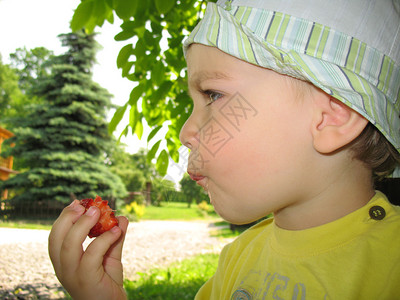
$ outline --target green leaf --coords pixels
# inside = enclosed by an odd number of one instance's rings
[[[127,63],[129,58],[133,51],[133,45],[131,44],[127,44],[129,45],[124,46],[120,51],[117,58],[117,67],[119,68],[123,68],[126,63]]]
[[[177,132],[180,132],[181,129],[185,123],[188,117],[188,116],[183,115],[182,117],[182,115],[178,115],[176,119],[175,120],[174,126],[177,128]]]
[[[117,126],[122,119],[124,115],[127,108],[127,104],[125,104],[125,105],[118,108],[114,114],[111,121],[110,122],[108,128],[109,133],[112,134],[115,130]]]
[[[177,36],[179,37],[169,38],[168,41],[168,47],[171,48],[175,48],[182,44],[182,39],[183,41],[184,36]]]
[[[149,48],[153,48],[157,41],[153,38],[153,36],[151,32],[147,30],[145,30],[143,34],[143,39],[145,43]]]
[[[149,1],[137,0],[138,1],[138,5],[135,17],[136,20],[139,20],[143,22],[143,24],[148,20],[149,14],[149,8],[153,6],[153,1]],[[150,14],[154,14],[153,9],[152,9],[150,13]]]
[[[120,141],[123,135],[124,136],[126,137],[129,131],[129,125],[127,125],[121,133],[119,137],[118,136],[118,141]]]
[[[139,0],[113,0],[113,6],[118,17],[119,17],[123,20],[129,19],[129,18],[134,16],[136,12],[137,8]]]
[[[129,61],[123,66],[122,71],[122,77],[125,77],[129,75],[130,69],[131,71],[133,64],[134,66],[134,62]]]
[[[169,91],[170,93],[173,83],[174,82],[167,80],[169,81],[164,81],[160,86],[158,90],[156,91],[155,96],[156,97],[158,101],[164,100],[168,93]]]
[[[176,2],[175,0],[155,0],[155,4],[156,8],[160,14],[164,14],[164,15],[170,11],[172,9]]]
[[[140,122],[141,116],[141,115],[137,109],[137,107],[135,106],[131,106],[129,118],[129,126],[131,126],[132,130],[132,132],[135,132],[138,122]]]
[[[104,21],[108,16],[110,11],[113,11],[106,5],[105,0],[97,0],[94,2],[93,13],[94,18],[95,16],[96,21],[96,25],[100,26],[101,27],[103,25]]]
[[[143,40],[139,38],[139,39],[135,45],[134,52],[133,52],[136,57],[142,59],[146,57],[146,50],[148,50]],[[143,68],[142,66],[138,65],[139,66],[135,66],[136,69]]]
[[[161,33],[163,29],[163,27],[158,20],[151,20],[151,24],[150,25],[153,33],[157,34],[161,34]]]
[[[152,71],[151,72],[151,78],[154,84],[154,85],[159,86],[163,81],[165,77],[165,68],[162,62],[161,61],[157,61]]]
[[[71,29],[75,32],[85,27],[85,26],[88,22],[92,16],[93,6],[93,1],[86,1],[80,3],[75,11],[70,24]]]
[[[141,26],[138,24],[140,23],[135,20],[126,20],[128,21],[124,21],[120,26],[123,30],[124,31],[133,31],[136,27]]]
[[[130,94],[129,103],[131,106],[135,106],[137,102],[140,98],[142,95],[144,91],[144,87],[141,83],[134,88],[133,89]]]
[[[162,125],[160,125],[158,126],[152,130],[147,139],[147,142],[149,142],[159,131],[162,127]]]
[[[134,36],[135,34],[135,32],[134,31],[130,31],[124,30],[122,31],[116,35],[115,34],[114,40],[117,41],[123,41],[128,39]]]
[[[147,160],[150,164],[151,160],[155,157],[157,151],[158,151],[161,141],[160,139],[159,141],[154,144],[150,150],[147,155]]]
[[[181,143],[178,144],[173,141],[170,139],[166,139],[167,143],[167,145],[168,151],[171,157],[174,161],[178,163],[179,161],[179,150],[178,152],[179,146],[177,146]]]
[[[168,168],[169,162],[169,158],[167,153],[166,150],[162,150],[158,158],[157,157],[156,168],[157,170],[161,176],[165,176]]]
[[[136,124],[135,130],[135,134],[137,135],[139,139],[141,139],[143,134],[143,126],[142,122],[138,121]]]

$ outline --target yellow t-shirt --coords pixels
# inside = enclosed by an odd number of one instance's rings
[[[249,229],[222,250],[217,271],[213,277],[203,285],[196,296],[196,300],[255,299],[340,299],[373,300],[400,299],[400,207],[391,205],[382,193],[378,192],[367,205],[344,217],[328,224],[300,231],[288,231],[277,227],[272,219],[265,220]]]

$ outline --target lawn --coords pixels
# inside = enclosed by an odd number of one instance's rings
[[[203,210],[199,209],[196,204],[192,204],[190,208],[188,208],[187,203],[171,202],[162,202],[160,206],[149,206],[145,207],[145,214],[139,219],[144,220],[181,220],[185,221],[198,220],[213,220],[218,221],[220,219],[216,213],[212,211],[211,206],[208,205],[211,212],[207,213]],[[54,223],[55,219],[42,220],[24,219],[19,219],[17,220],[0,220],[0,227],[32,229],[45,229],[50,230],[53,223]],[[117,208],[116,214],[117,216],[119,211]]]
[[[193,299],[198,290],[215,272],[218,262],[218,254],[201,254],[170,265],[170,266],[160,269],[153,269],[146,273],[141,273],[139,279],[135,281],[124,280],[124,287],[128,295],[128,299],[133,300],[160,300]]]
[[[199,209],[196,204],[192,204],[189,209],[187,203],[171,202],[162,202],[161,206],[149,206],[145,208],[145,213],[141,219],[144,220],[186,220],[184,221],[207,219],[219,219],[219,217],[214,213],[205,214],[205,212]]]
[[[14,228],[29,229],[33,229],[50,230],[55,220],[56,219],[46,220],[40,220],[24,219],[20,219],[18,220],[0,220],[0,227],[7,228]]]

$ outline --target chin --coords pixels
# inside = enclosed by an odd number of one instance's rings
[[[240,216],[235,215],[231,215],[228,213],[222,213],[217,210],[219,209],[215,209],[215,210],[221,218],[230,223],[236,225],[243,225],[250,224],[260,219],[259,217],[247,217],[242,215]]]
[[[249,224],[261,218],[262,217],[256,216],[250,216],[246,215],[245,211],[235,211],[231,210],[231,206],[229,205],[229,201],[225,201],[221,205],[221,202],[217,200],[220,197],[212,197],[212,196],[209,190],[208,194],[210,201],[210,202],[213,206],[215,211],[221,218],[230,223],[236,225],[242,225]]]

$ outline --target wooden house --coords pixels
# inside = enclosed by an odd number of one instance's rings
[[[3,181],[9,178],[10,174],[14,173],[18,173],[12,169],[13,165],[13,157],[10,157],[4,158],[0,156],[0,180]],[[9,138],[13,136],[13,133],[5,129],[0,127],[0,152],[1,154],[1,149],[2,143],[4,140]],[[7,199],[8,194],[6,189],[5,191],[2,191],[1,199]]]

